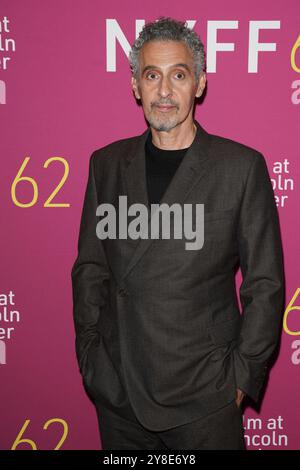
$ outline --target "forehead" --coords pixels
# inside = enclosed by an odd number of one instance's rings
[[[146,42],[142,47],[139,56],[139,61],[141,66],[144,67],[148,65],[154,65],[163,68],[167,68],[177,63],[185,63],[191,66],[193,61],[192,53],[189,48],[184,42],[178,41],[155,41]]]

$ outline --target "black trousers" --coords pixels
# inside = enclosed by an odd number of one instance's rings
[[[103,450],[189,450],[246,450],[244,439],[244,430],[242,418],[242,410],[236,404],[234,399],[229,404],[206,416],[186,424],[162,431],[152,431],[146,428],[133,416],[133,420],[128,420],[121,416],[115,411],[104,407],[96,407],[98,419],[100,436]]]

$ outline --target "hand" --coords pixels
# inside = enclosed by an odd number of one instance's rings
[[[241,404],[244,397],[245,397],[245,393],[242,390],[238,389],[236,391],[236,401],[237,407],[240,407]]]

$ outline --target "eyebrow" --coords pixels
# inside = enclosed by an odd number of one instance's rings
[[[182,67],[186,69],[188,71],[190,71],[190,67],[187,64],[183,63],[178,63],[171,66],[169,67],[171,68],[178,67]],[[153,65],[148,65],[144,67],[142,71],[142,74],[144,74],[144,72],[150,69],[159,69],[160,67]]]

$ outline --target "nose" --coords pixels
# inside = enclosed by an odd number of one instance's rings
[[[158,92],[161,97],[166,97],[171,94],[172,94],[172,89],[171,84],[168,78],[169,77],[163,77],[160,82]]]

